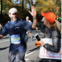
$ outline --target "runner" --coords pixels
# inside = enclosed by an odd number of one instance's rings
[[[32,42],[33,40],[31,30],[29,30],[28,29],[27,34],[30,34],[31,40]],[[26,16],[26,20],[30,22],[32,25],[31,19],[30,21],[28,16]]]
[[[0,35],[0,40],[4,35],[5,37],[8,33],[10,36],[10,41],[9,54],[8,59],[9,57],[9,62],[21,62],[19,61],[25,62],[25,58],[24,60],[26,49],[26,44],[27,38],[26,31],[32,29],[30,28],[35,28],[37,22],[36,21],[35,19],[33,22],[33,24],[32,24],[29,22],[25,20],[20,20],[18,17],[18,10],[15,8],[10,8],[9,13],[10,14],[8,14],[11,20],[7,23],[5,25],[2,30],[1,34]],[[33,19],[34,18],[36,13],[33,15]],[[33,8],[33,7],[32,6],[32,8]],[[33,10],[32,9],[32,11],[33,11]]]
[[[0,23],[0,34],[2,30],[2,25]]]

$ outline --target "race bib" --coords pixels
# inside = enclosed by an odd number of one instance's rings
[[[20,44],[21,42],[20,35],[18,34],[16,35],[11,35],[10,37],[11,43],[16,44]]]

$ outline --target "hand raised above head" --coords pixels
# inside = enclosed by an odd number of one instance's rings
[[[36,8],[33,6],[31,6],[31,11],[28,12],[33,16],[34,19],[36,17],[37,11],[36,13]]]

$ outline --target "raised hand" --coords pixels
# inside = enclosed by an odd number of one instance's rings
[[[34,19],[36,17],[37,11],[36,13],[36,9],[33,5],[31,8],[31,11],[28,12],[33,16]]]

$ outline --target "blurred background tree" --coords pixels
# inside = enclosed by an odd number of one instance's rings
[[[59,20],[61,17],[61,0],[56,0],[56,4],[59,8],[58,15]]]
[[[36,4],[37,10],[38,8],[38,13],[42,12],[46,12],[54,10],[53,8],[55,7],[54,4],[55,3],[51,0],[37,0]],[[54,7],[52,7],[53,4]],[[47,3],[46,4],[46,2],[47,2]]]
[[[19,18],[21,19],[25,19],[26,16],[29,16],[32,21],[32,17],[29,13],[28,10],[31,10],[31,6],[34,5],[36,8],[38,14],[41,14],[41,12],[50,12],[48,11],[54,12],[57,16],[57,18],[60,18],[61,16],[61,0],[1,0],[0,1],[0,11],[2,11],[3,18],[5,21],[6,23],[9,19],[10,20],[8,16],[8,10],[12,7],[16,7],[18,9],[19,13]],[[1,3],[2,5],[2,10],[1,7]],[[2,4],[1,2],[2,1]]]
[[[0,1],[0,15],[1,13],[1,0]]]
[[[60,13],[61,15],[61,0],[37,0],[35,5],[38,13],[45,12],[50,12],[48,11],[54,12],[57,16],[61,17]]]

